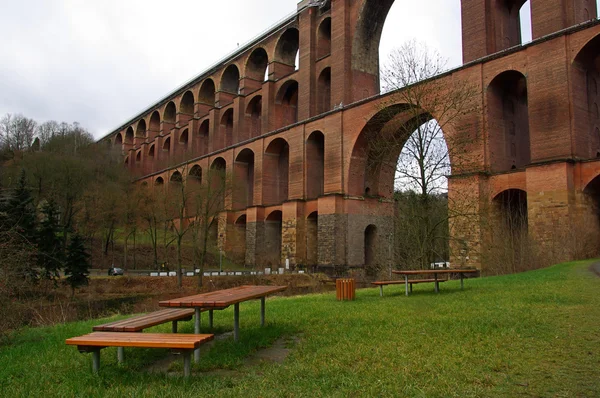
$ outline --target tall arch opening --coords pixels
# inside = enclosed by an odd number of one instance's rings
[[[163,116],[164,121],[170,123],[175,123],[176,119],[177,110],[175,105],[172,101],[170,102],[169,102],[165,108],[165,110]]]
[[[203,199],[202,184],[202,168],[198,165],[194,165],[189,171],[186,180],[186,191],[188,195],[188,200],[186,204],[186,214],[189,216],[193,216],[197,215],[201,211],[201,207]]]
[[[213,213],[223,211],[225,208],[225,201],[227,186],[227,178],[226,176],[227,162],[221,157],[214,160],[210,168],[210,175],[208,180],[210,184],[210,190],[209,199],[212,205],[213,205],[210,212]]]
[[[188,129],[184,129],[182,133],[180,134],[179,139],[179,144],[183,153],[187,153],[188,149],[189,139],[189,131]]]
[[[234,229],[232,249],[233,259],[236,264],[246,264],[246,233],[247,219],[246,215],[242,215],[235,221],[234,225]]]
[[[155,179],[154,184],[156,186],[163,186],[164,184],[164,179],[161,177],[159,177]]]
[[[123,143],[123,137],[121,133],[120,133],[115,136],[114,145],[120,148],[122,147]]]
[[[377,232],[377,227],[374,225],[370,225],[365,229],[364,236],[364,261],[365,269],[368,274],[372,274],[373,269],[377,263]]]
[[[141,119],[138,123],[135,136],[139,138],[145,138],[147,135],[146,123],[144,119]]]
[[[260,81],[261,82],[265,80],[266,72],[268,67],[269,61],[267,53],[264,49],[259,47],[252,52],[248,59],[246,66],[246,71],[245,76],[256,81]]]
[[[278,116],[277,128],[285,127],[286,126],[297,123],[298,119],[298,96],[299,88],[298,83],[294,80],[289,80],[282,85],[276,97],[276,104],[279,105],[280,110]]]
[[[151,116],[149,126],[150,131],[155,132],[159,132],[160,130],[160,115],[158,111],[154,111]]]
[[[129,145],[133,144],[134,138],[134,131],[132,127],[130,127],[126,130],[125,137],[125,144],[129,144]]]
[[[600,34],[587,43],[578,54],[575,59],[572,70],[573,78],[573,85],[574,119],[576,134],[576,150],[579,156],[586,158],[600,158],[600,66]]]
[[[265,264],[272,268],[278,268],[281,263],[282,243],[282,211],[274,211],[269,214],[265,221],[265,241],[264,256]]]
[[[183,96],[180,105],[180,110],[181,112],[189,115],[193,115],[194,113],[194,105],[195,101],[193,93],[191,91],[187,91]]]
[[[516,71],[508,71],[502,73],[492,80],[487,91],[487,100],[490,162],[492,171],[499,172],[522,168],[531,162],[527,82],[524,75]]]
[[[498,51],[522,44],[522,9],[527,0],[504,0],[499,6],[497,12],[494,13],[495,20],[496,34],[497,51]],[[524,33],[527,35],[531,35],[531,29],[529,26],[529,31]],[[526,21],[524,18],[523,21],[531,26],[531,21]]]
[[[317,34],[317,59],[323,58],[331,54],[331,18],[329,17],[323,20],[319,26]]]
[[[325,167],[324,163],[325,143],[325,138],[322,132],[318,131],[314,131],[308,138],[306,148],[306,166],[307,170],[306,181],[307,186],[306,187],[307,199],[314,199],[324,195],[324,187]]]
[[[581,231],[578,237],[581,245],[580,252],[577,258],[589,258],[596,257],[600,251],[600,176],[597,176],[583,189],[583,208],[580,221],[578,224],[577,229]]]
[[[289,180],[289,146],[286,140],[282,138],[277,138],[269,144],[265,152],[263,164],[263,202],[268,205],[279,204],[288,200]]]
[[[307,265],[313,272],[318,265],[318,212],[313,212],[307,217],[306,226],[306,259]]]
[[[208,153],[209,135],[209,130],[210,124],[209,119],[205,119],[207,120],[202,121],[200,125],[198,133],[197,146],[199,155],[205,155]]]
[[[149,147],[148,152],[148,157],[150,160],[150,162],[154,162],[153,161],[155,157],[155,144],[153,144]]]
[[[236,95],[237,95],[239,91],[239,87],[240,75],[239,70],[236,65],[232,64],[225,69],[222,75],[221,79],[221,83],[220,90]]]
[[[248,105],[246,113],[246,117],[248,120],[249,138],[259,137],[262,132],[262,96],[258,95],[252,99]]]
[[[211,79],[206,79],[202,84],[199,93],[199,102],[214,107],[215,101],[215,94],[216,90],[214,81]]]
[[[275,60],[289,66],[296,66],[296,59],[299,49],[299,33],[298,29],[294,28],[289,28],[282,34],[277,44],[275,52]]]
[[[253,205],[254,185],[255,156],[253,151],[246,148],[239,153],[235,160],[234,173],[235,182],[234,199],[234,207],[238,209],[242,209]]]
[[[232,107],[231,109],[226,110],[221,119],[220,128],[219,140],[220,144],[220,148],[225,148],[231,146],[233,143],[234,118],[234,113]]]
[[[317,93],[318,93],[317,106],[317,114],[321,114],[327,112],[331,110],[331,68],[328,67],[323,70],[319,76],[317,84],[318,88]]]
[[[163,152],[170,153],[171,149],[171,137],[167,137],[164,142],[162,148]]]

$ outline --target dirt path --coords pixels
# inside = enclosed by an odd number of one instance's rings
[[[600,262],[592,264],[590,268],[592,272],[593,272],[598,276],[600,277]]]

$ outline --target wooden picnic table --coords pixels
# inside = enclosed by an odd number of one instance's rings
[[[433,275],[434,277],[435,289],[436,293],[439,293],[439,285],[438,274],[459,274],[461,283],[461,289],[464,289],[464,274],[469,274],[478,273],[478,270],[474,269],[429,269],[427,270],[393,270],[392,273],[404,276],[405,282],[406,296],[410,295],[409,294],[409,281],[407,277],[417,275]]]
[[[257,299],[261,299],[261,326],[265,325],[265,300],[266,296],[286,290],[288,286],[258,286],[246,285],[223,290],[216,291],[164,301],[160,301],[159,305],[163,307],[172,307],[195,308],[195,333],[200,334],[200,315],[202,310],[209,310],[209,325],[212,329],[213,321],[213,310],[223,310],[234,304],[234,340],[239,341],[239,303],[250,300]],[[195,360],[199,362],[199,351],[195,351]]]

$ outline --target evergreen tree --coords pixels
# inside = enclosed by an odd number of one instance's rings
[[[83,239],[78,233],[72,235],[70,243],[67,249],[67,253],[64,271],[65,271],[66,279],[72,290],[72,295],[74,297],[75,289],[81,286],[86,286],[89,282],[89,255],[86,251]]]
[[[4,228],[15,228],[16,232],[20,234],[31,243],[34,243],[36,233],[35,228],[35,210],[33,204],[33,198],[26,182],[26,173],[23,168],[21,174],[17,187],[9,197],[5,205],[6,219]]]
[[[62,241],[59,236],[60,227],[58,219],[59,215],[58,208],[52,199],[44,204],[42,211],[43,218],[40,224],[40,228],[37,232],[37,264],[42,271],[45,278],[55,280],[59,278],[59,273],[62,263],[63,256]]]

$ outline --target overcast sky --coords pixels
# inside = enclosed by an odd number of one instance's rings
[[[51,120],[71,122],[78,121],[98,138],[109,132],[169,93],[220,59],[295,10],[298,0],[227,0],[223,1],[175,0],[167,1],[145,0],[0,0],[0,46],[3,50],[0,54],[0,115],[7,113],[21,113],[40,122]],[[417,2],[397,0],[385,24],[380,51],[383,59],[395,46],[415,37],[448,58],[450,67],[461,63],[461,39],[460,0],[421,0]],[[524,31],[526,41],[530,36],[528,26]]]

